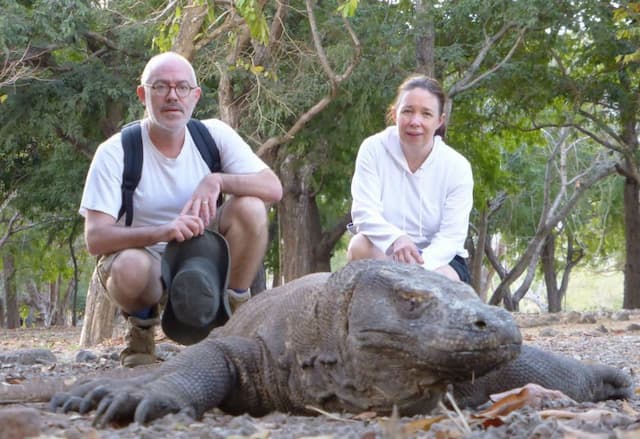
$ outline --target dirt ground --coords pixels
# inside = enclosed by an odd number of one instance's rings
[[[359,439],[398,438],[623,438],[640,437],[640,402],[638,398],[640,361],[640,312],[601,312],[597,313],[565,313],[557,315],[515,315],[526,343],[571,356],[583,361],[604,363],[624,370],[634,378],[634,397],[628,401],[612,401],[579,404],[564,398],[556,399],[545,393],[540,400],[525,391],[491,406],[484,412],[466,410],[459,412],[444,406],[435,413],[408,418],[379,416],[372,412],[353,415],[337,413],[319,413],[315,418],[276,413],[260,418],[227,415],[215,409],[197,421],[182,415],[171,415],[146,425],[111,426],[99,430],[91,425],[92,415],[50,413],[45,402],[20,402],[10,396],[21,386],[34,387],[44,395],[52,390],[46,387],[49,380],[62,378],[67,385],[86,375],[118,369],[117,355],[122,346],[122,337],[118,335],[107,342],[84,351],[78,347],[80,328],[65,328],[0,330],[0,439],[12,438],[1,422],[3,412],[13,416],[11,410],[36,409],[24,416],[28,423],[35,423],[40,437],[83,438],[147,438],[170,437],[279,439],[298,438],[355,438]],[[17,350],[40,348],[53,354],[53,358],[40,360],[33,364],[23,364],[11,354]],[[160,336],[157,340],[161,357],[167,358],[175,354],[180,348]]]

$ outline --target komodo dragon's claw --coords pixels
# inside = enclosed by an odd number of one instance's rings
[[[83,400],[82,398],[77,396],[69,395],[69,397],[64,403],[62,406],[62,412],[65,413],[72,411],[80,412],[80,408]]]
[[[83,398],[78,411],[82,414],[85,414],[97,407],[111,391],[109,387],[105,385],[101,385],[88,392]]]
[[[103,427],[112,422],[120,422],[129,423],[133,418],[133,414],[141,399],[139,395],[133,394],[126,392],[111,393],[102,398],[98,406],[93,424],[95,427]]]
[[[66,392],[59,392],[54,395],[51,399],[49,403],[49,410],[53,412],[57,412],[60,407],[64,412],[64,407],[68,404],[70,400],[77,398],[70,393]]]
[[[93,425],[97,427],[101,428],[111,423],[127,423],[134,421],[140,424],[145,424],[171,413],[183,412],[188,415],[195,418],[195,412],[193,408],[189,406],[184,407],[169,395],[156,393],[152,390],[133,391],[123,390],[119,389],[104,396],[101,400],[97,408]]]
[[[140,424],[145,424],[171,413],[183,412],[193,418],[196,418],[195,411],[190,407],[183,408],[174,400],[166,396],[158,396],[154,395],[145,397],[136,408],[134,420]]]

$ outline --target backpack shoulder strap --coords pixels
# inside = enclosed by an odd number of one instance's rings
[[[140,121],[136,121],[125,125],[121,131],[121,141],[124,153],[124,164],[121,189],[122,191],[122,205],[118,217],[118,221],[125,213],[125,225],[130,227],[133,217],[133,194],[140,180],[142,171],[143,159],[143,154],[142,135]]]
[[[188,122],[187,126],[192,137],[199,151],[212,173],[221,171],[220,155],[217,146],[208,129],[199,119],[192,119]]]

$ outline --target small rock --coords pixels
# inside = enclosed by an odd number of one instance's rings
[[[612,314],[611,315],[611,320],[615,320],[619,322],[624,322],[628,321],[631,317],[631,313],[628,311],[622,310],[624,311],[617,311]]]
[[[596,331],[603,333],[605,333],[605,334],[609,332],[607,328],[602,324],[596,328]]]
[[[76,353],[75,361],[78,363],[91,363],[97,361],[98,358],[96,354],[91,351],[87,350],[81,350]]]
[[[174,356],[181,351],[181,348],[171,343],[161,343],[156,346],[156,356],[160,359],[164,361]]]
[[[554,337],[558,335],[559,333],[558,331],[552,328],[545,328],[540,331],[539,335],[543,337]]]
[[[549,313],[541,315],[541,319],[543,324],[555,324],[560,322],[561,321],[561,317],[559,313]]]
[[[617,321],[628,321],[630,318],[630,313],[627,311],[622,310],[624,311],[618,311],[612,314],[611,319]]]
[[[30,437],[39,436],[41,432],[41,415],[36,409],[19,407],[21,408],[8,408],[0,410],[0,426],[3,426],[0,430],[0,439],[20,439]]]
[[[10,351],[0,352],[0,363],[6,363],[29,365],[55,363],[57,360],[55,355],[48,349],[35,348],[33,349],[21,349]]]
[[[102,437],[98,431],[94,428],[77,426],[71,426],[73,427],[66,428],[64,432],[64,439],[98,439]]]
[[[626,328],[627,331],[640,331],[640,324],[634,323],[630,323]]]
[[[581,318],[582,317],[580,313],[576,311],[571,311],[567,313],[565,318],[566,322],[571,323],[577,323]]]
[[[579,319],[577,323],[584,324],[593,324],[597,322],[595,317],[591,314],[585,314]]]
[[[103,353],[100,358],[100,363],[104,363],[108,361],[114,361],[119,362],[120,352],[119,350],[110,350],[108,351]]]

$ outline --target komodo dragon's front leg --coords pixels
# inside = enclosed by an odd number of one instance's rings
[[[550,389],[559,390],[577,402],[589,401],[594,402],[610,399],[626,399],[632,396],[633,384],[631,377],[621,370],[602,364],[591,364],[579,361],[568,356],[546,351],[527,345],[523,345],[520,356],[493,371],[472,381],[462,382],[453,384],[453,394],[458,404],[464,407],[475,407],[489,401],[491,395],[524,386],[529,383],[534,383]]]
[[[94,424],[101,427],[111,422],[131,422],[146,423],[170,413],[184,412],[195,418],[200,418],[205,411],[218,406],[228,397],[232,388],[236,387],[237,368],[232,358],[237,356],[229,352],[228,343],[221,343],[214,339],[207,339],[200,343],[185,349],[180,354],[154,371],[141,376],[124,380],[101,379],[97,378],[75,387],[71,392],[58,394],[50,401],[51,410],[78,411],[83,414],[97,408]],[[230,343],[236,348],[242,349],[250,341],[238,338]]]

